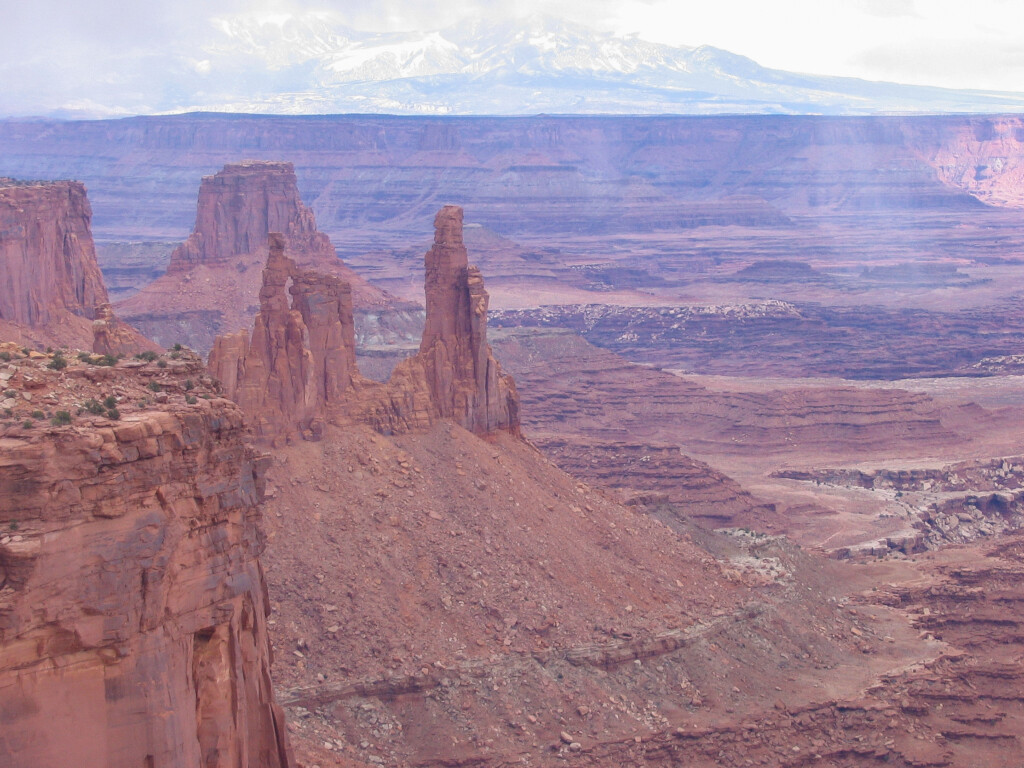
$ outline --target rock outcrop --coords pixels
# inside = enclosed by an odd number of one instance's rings
[[[434,244],[425,257],[426,323],[419,353],[433,400],[441,417],[454,419],[471,431],[480,432],[514,428],[518,425],[518,401],[511,377],[503,375],[487,342],[487,324],[488,296],[478,269],[468,265],[467,251],[463,243],[463,211],[459,206],[447,205],[436,215]]]
[[[194,229],[186,241],[173,251],[166,274],[117,306],[120,313],[164,345],[181,341],[202,352],[211,349],[216,336],[250,327],[257,309],[249,299],[260,290],[260,273],[266,258],[266,243],[270,232],[279,232],[290,257],[299,268],[311,268],[349,283],[356,302],[363,308],[389,308],[393,302],[390,296],[365,281],[339,260],[327,235],[318,231],[314,215],[300,200],[295,172],[291,162],[248,162],[226,165],[219,173],[202,178]]]
[[[98,264],[90,226],[91,210],[84,185],[75,181],[25,182],[3,179],[0,183],[0,283],[6,287],[0,294],[0,328],[5,338],[36,346],[66,346],[90,349],[103,353],[126,354],[156,347],[132,328],[115,317],[108,302],[107,292]]]
[[[339,279],[297,269],[293,260],[285,256],[285,238],[277,232],[269,237],[269,255],[260,293],[260,310],[256,318],[251,340],[244,333],[218,338],[210,358],[211,369],[220,376],[226,392],[250,415],[259,436],[270,437],[297,429],[308,437],[319,434],[323,417],[329,407],[338,405],[356,375],[354,330],[350,287]]]
[[[2,366],[6,386],[61,408],[51,427],[4,423],[0,430],[0,519],[5,527],[0,539],[0,763],[44,768],[68,765],[230,768],[287,768],[291,763],[284,721],[272,692],[266,616],[270,607],[259,557],[264,545],[260,508],[265,460],[246,444],[242,414],[236,405],[212,396],[200,359],[188,352],[159,366],[136,361],[110,368],[73,360],[61,371],[49,369],[42,355],[20,356]],[[35,405],[16,399],[19,417]],[[158,390],[156,405],[139,406]],[[122,412],[100,403],[114,398]]]
[[[102,355],[121,356],[132,354],[142,350],[157,351],[159,347],[144,337],[136,330],[115,315],[109,302],[97,305],[94,311],[92,352]]]
[[[260,307],[251,338],[243,332],[217,338],[208,365],[220,379],[225,393],[241,405],[261,438],[281,442],[301,433],[306,439],[320,436],[324,420],[365,422],[382,432],[401,432],[428,427],[440,419],[449,419],[480,435],[502,429],[519,434],[519,401],[512,378],[503,373],[486,340],[488,297],[478,270],[468,265],[466,250],[462,243],[462,209],[448,205],[437,215],[435,245],[425,256],[427,309],[426,324],[419,353],[400,362],[384,385],[361,377],[355,361],[355,340],[350,287],[342,280],[298,268],[285,254],[285,238],[276,232],[270,235],[269,256],[260,293]]]
[[[0,293],[0,319],[37,328],[58,320],[63,312],[91,319],[96,305],[107,301],[107,294],[98,265],[90,227],[92,213],[83,183],[69,181],[22,183],[8,179],[0,181],[0,280],[6,289]]]
[[[198,265],[231,265],[234,257],[262,251],[269,232],[284,233],[292,258],[302,262],[335,261],[336,256],[328,237],[317,230],[315,216],[300,200],[293,164],[285,162],[253,162],[227,165],[216,174],[201,179],[195,227],[188,239],[173,252],[167,270],[168,274],[181,274]]]

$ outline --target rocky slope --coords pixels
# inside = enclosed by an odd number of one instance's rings
[[[0,493],[3,497],[0,572],[0,753],[7,765],[62,766],[72,754],[81,764],[283,768],[291,764],[283,717],[273,698],[266,617],[269,607],[259,556],[264,546],[260,509],[266,461],[246,444],[242,416],[235,404],[216,396],[200,359],[191,353],[108,365],[87,355],[55,368],[52,355],[23,355],[15,345],[5,344],[0,372],[6,388],[0,427]]]
[[[556,431],[534,423],[540,430],[530,433],[534,443],[546,456],[567,473],[600,487],[617,490],[626,505],[672,509],[675,513],[711,526],[730,525],[763,517],[776,518],[774,504],[754,497],[731,478],[705,463],[684,454],[678,445],[634,442],[624,437],[621,441],[603,441],[584,434],[551,434]]]
[[[325,420],[341,423],[362,422],[388,433],[426,427],[441,419],[449,419],[480,435],[502,429],[518,434],[518,399],[513,380],[502,372],[488,345],[486,328],[488,297],[478,270],[467,263],[467,252],[462,242],[462,209],[446,205],[435,218],[435,244],[425,256],[427,311],[420,352],[400,362],[384,384],[365,379],[359,374],[355,358],[355,334],[349,284],[308,270],[301,272],[286,254],[284,236],[272,232],[259,307],[251,339],[244,333],[217,338],[208,364],[221,379],[228,396],[235,399],[251,419],[259,436],[280,444],[299,434],[308,439],[320,438]]]
[[[88,349],[93,347],[93,318],[102,323],[100,352],[132,352],[151,347],[139,334],[119,321],[110,311],[107,294],[98,264],[90,226],[92,213],[84,185],[78,182],[20,182],[10,179],[0,179],[0,282],[7,287],[0,294],[0,328],[5,339],[14,339],[35,346],[70,346]]]
[[[256,301],[268,234],[277,231],[284,237],[291,256],[299,264],[346,281],[351,287],[355,303],[362,309],[380,310],[393,304],[389,297],[355,274],[339,260],[327,236],[317,230],[315,218],[299,197],[295,172],[291,162],[249,162],[227,165],[216,174],[202,178],[194,229],[189,238],[172,252],[166,274],[117,305],[119,313],[166,346],[179,341],[201,351],[209,350],[216,335],[248,328],[257,308]]]

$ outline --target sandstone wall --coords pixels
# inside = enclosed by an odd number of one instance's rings
[[[266,618],[269,600],[259,559],[263,546],[258,503],[263,493],[263,461],[245,442],[240,409],[225,399],[193,400],[193,406],[175,405],[133,413],[119,421],[76,418],[73,426],[14,432],[0,438],[0,653],[0,763],[15,766],[97,766],[282,768],[290,764],[282,714],[273,700]]]
[[[253,300],[261,289],[261,273],[266,261],[266,245],[270,232],[279,233],[290,259],[300,268],[310,268],[348,283],[349,300],[364,309],[389,310],[398,305],[393,298],[357,275],[339,259],[328,237],[317,229],[315,217],[300,199],[295,171],[290,162],[249,162],[228,164],[220,171],[201,180],[194,228],[188,239],[172,252],[167,273],[117,305],[118,313],[165,347],[180,342],[205,353],[211,349],[217,336],[251,328],[258,307]]]
[[[327,236],[318,231],[313,213],[304,205],[299,197],[294,167],[288,162],[246,162],[227,165],[215,175],[202,177],[200,186],[195,227],[189,238],[172,253],[168,273],[181,273],[198,264],[229,263],[232,257],[258,252],[264,247],[269,232],[281,232],[287,237],[290,253],[304,261],[335,260],[336,256]]]
[[[62,310],[91,319],[95,305],[108,300],[97,261],[90,228],[91,210],[83,183],[70,181],[21,183],[0,179],[0,283],[5,287],[0,293],[0,319],[33,327],[41,327],[57,319]]]

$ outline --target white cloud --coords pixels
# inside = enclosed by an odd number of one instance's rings
[[[195,78],[208,78],[211,56],[206,50],[220,34],[212,22],[216,18],[244,14],[281,22],[296,14],[316,13],[349,28],[381,32],[440,29],[479,20],[497,22],[547,14],[619,34],[637,33],[643,39],[675,45],[711,45],[750,57],[765,66],[807,73],[840,75],[962,88],[1017,90],[1024,88],[1024,4],[1015,0],[973,0],[968,11],[963,0],[715,0],[514,0],[467,0],[458,4],[447,0],[263,0],[176,0],[172,2],[140,3],[135,0],[38,0],[4,4],[5,43],[0,49],[1,106],[25,97],[41,103],[58,99],[63,103],[82,97],[93,83],[109,83],[105,95],[112,95],[117,83],[135,78],[133,92],[145,101],[144,62],[152,73],[179,67]]]

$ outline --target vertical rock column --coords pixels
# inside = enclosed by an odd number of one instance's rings
[[[310,349],[308,331],[300,312],[290,307],[287,284],[296,271],[294,263],[284,255],[285,240],[282,234],[272,232],[269,238],[269,256],[260,293],[260,308],[245,358],[245,375],[237,386],[236,400],[246,413],[250,415],[259,436],[268,437],[296,428],[307,429],[316,411],[316,365]]]
[[[454,419],[470,430],[480,434],[503,428],[518,433],[518,401],[513,380],[502,372],[487,342],[486,328],[489,298],[478,270],[468,265],[468,255],[463,242],[463,212],[461,207],[448,205],[442,208],[435,218],[435,242],[425,256],[426,323],[419,353],[433,401],[441,417]]]

